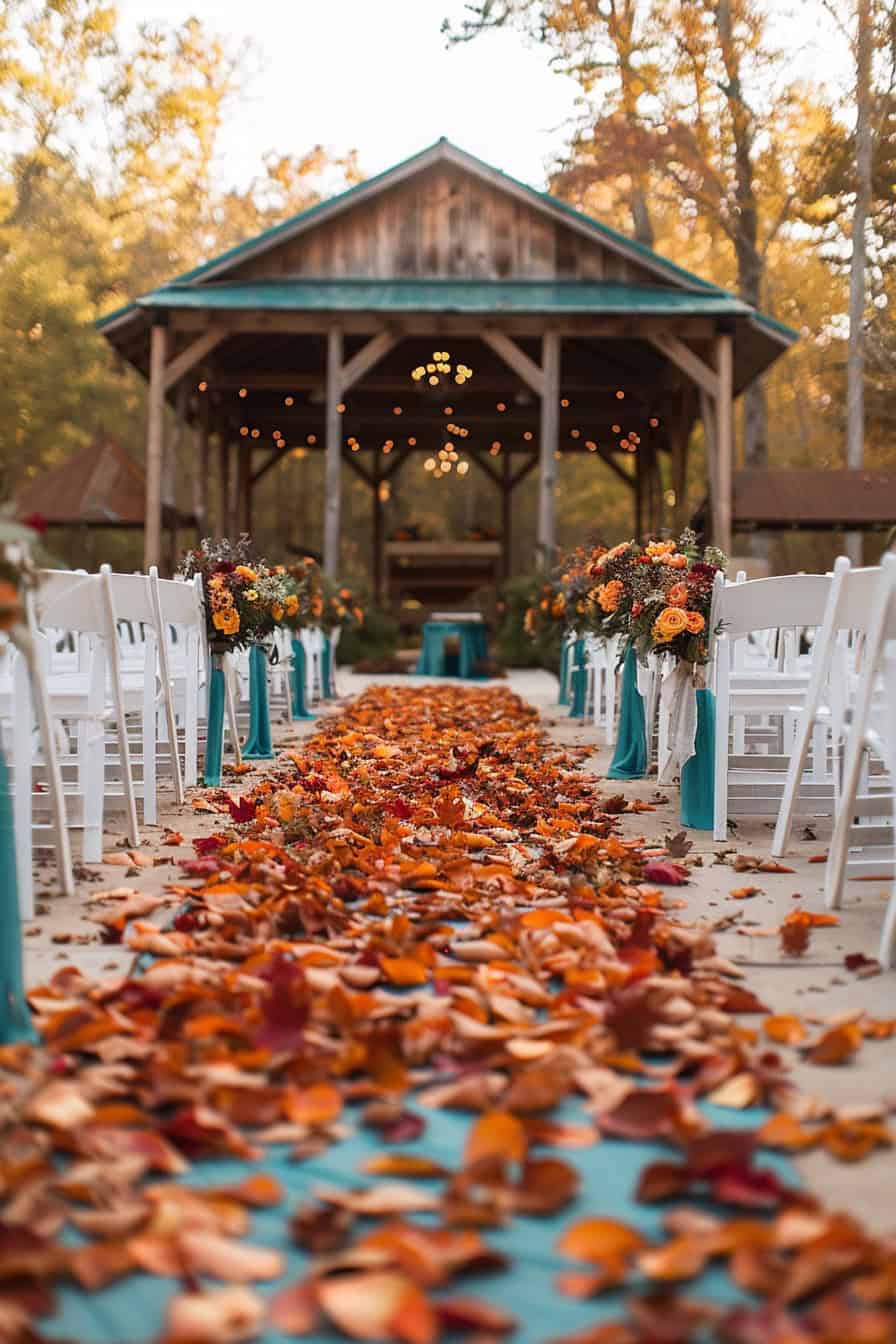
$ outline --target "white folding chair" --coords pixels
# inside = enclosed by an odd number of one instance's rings
[[[160,579],[153,566],[149,572],[150,589],[160,636],[160,671],[167,686],[166,709],[169,735],[179,762],[181,733],[183,737],[182,780],[185,787],[194,787],[198,780],[198,735],[200,696],[207,674],[206,632],[200,575],[199,583]],[[182,801],[182,788],[178,800]]]
[[[847,557],[839,557],[834,565],[824,618],[815,638],[809,680],[792,747],[772,847],[773,856],[784,855],[790,843],[799,793],[804,781],[817,782],[820,776],[819,756],[830,749],[831,767],[836,790],[839,776],[838,758],[842,744],[845,713],[850,696],[850,684],[853,679],[849,635],[863,634],[867,629],[880,574],[879,568],[852,569]],[[811,747],[815,767],[809,775],[805,774]]]
[[[883,557],[871,603],[861,657],[861,662],[844,753],[840,794],[825,874],[825,896],[828,907],[839,908],[846,876],[869,867],[877,874],[885,867],[891,877],[894,872],[893,830],[894,812],[893,779],[896,774],[896,630],[896,555],[888,554]],[[889,772],[887,788],[869,796],[860,796],[863,772],[869,754],[879,756]],[[881,944],[881,964],[891,966],[896,952],[896,892],[890,898]],[[870,810],[886,817],[887,826],[857,824],[857,818]],[[882,858],[874,852],[886,837],[890,840]],[[859,863],[850,862],[857,846]]]
[[[711,674],[716,700],[714,839],[726,840],[729,817],[744,816],[770,817],[778,814],[790,748],[798,714],[807,691],[811,665],[798,655],[796,631],[822,625],[832,575],[795,575],[729,584],[718,574],[714,588],[710,623],[711,639]],[[737,650],[738,643],[750,639],[760,631],[777,631],[775,666],[751,666]],[[819,778],[818,783],[802,786],[801,806],[820,812],[833,810],[833,781]],[[751,720],[756,724],[754,742],[748,740]],[[789,645],[790,653],[777,654]]]
[[[84,831],[83,858],[96,863],[101,856],[103,802],[111,795],[105,781],[105,726],[112,716],[117,744],[121,794],[124,803],[126,831],[129,843],[136,846],[140,843],[136,798],[127,725],[127,709],[121,671],[114,603],[107,575],[81,576],[58,571],[42,571],[35,600],[35,615],[40,627],[68,631],[88,638],[80,641],[78,673],[51,671],[46,639],[43,644],[51,715],[56,721],[75,723],[77,773],[74,787],[66,787],[66,802],[78,800],[80,814],[73,819],[69,811],[69,825],[80,825]],[[105,695],[107,674],[111,703],[107,710]]]

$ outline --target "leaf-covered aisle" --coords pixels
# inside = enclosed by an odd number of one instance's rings
[[[553,746],[532,710],[505,688],[375,687],[277,762],[238,803],[222,790],[204,795],[210,833],[196,844],[173,925],[161,930],[119,897],[129,943],[146,954],[136,977],[93,985],[69,968],[33,997],[47,1050],[11,1046],[0,1052],[0,1340],[191,1344],[259,1339],[485,1340],[622,1344],[721,1338],[734,1344],[893,1339],[896,1249],[814,1205],[777,1153],[820,1141],[833,1124],[796,1094],[763,1026],[765,1010],[678,898],[685,869],[617,833],[625,800],[581,771],[577,754]],[[836,1122],[858,1155],[886,1137],[884,1127],[862,1117]]]

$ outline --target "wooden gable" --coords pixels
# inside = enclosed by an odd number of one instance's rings
[[[454,162],[445,160],[427,164],[403,179],[346,204],[340,212],[310,222],[308,227],[227,268],[227,281],[272,280],[290,278],[348,279],[592,280],[657,285],[670,281],[619,246],[594,234],[586,222],[556,217],[556,211],[516,183],[493,181]]]

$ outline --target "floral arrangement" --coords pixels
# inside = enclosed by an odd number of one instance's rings
[[[204,539],[198,547],[186,553],[178,572],[186,579],[192,579],[197,573],[202,575],[209,637],[213,644],[233,649],[261,642],[270,636],[276,627],[286,619],[288,612],[298,613],[299,599],[291,587],[290,577],[284,567],[271,568],[255,556],[251,538],[244,533],[237,541]]]
[[[591,595],[604,635],[622,633],[641,660],[651,652],[671,654],[681,660],[697,664],[706,662],[708,655],[707,631],[715,575],[728,564],[725,555],[715,547],[698,548],[696,534],[687,528],[678,540],[650,541],[642,548],[632,541],[612,548],[596,559],[591,571],[597,582]]]
[[[289,597],[283,623],[295,631],[319,624],[323,611],[322,579],[318,563],[312,557],[306,556],[286,567],[285,576]]]
[[[567,623],[566,597],[561,585],[554,581],[545,581],[540,587],[536,600],[527,608],[524,618],[524,631],[534,639],[550,630],[562,630]]]
[[[364,622],[364,611],[359,595],[350,587],[343,585],[325,590],[323,606],[320,623],[328,633],[338,628],[345,630],[362,626]]]

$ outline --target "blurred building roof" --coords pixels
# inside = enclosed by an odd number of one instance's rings
[[[16,509],[20,518],[38,515],[50,526],[77,526],[143,527],[144,519],[145,478],[141,467],[115,440],[99,434],[91,444],[59,464],[40,473],[29,481],[16,495]]]

